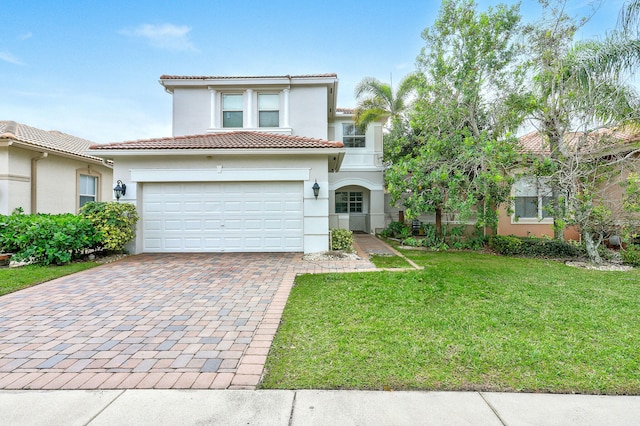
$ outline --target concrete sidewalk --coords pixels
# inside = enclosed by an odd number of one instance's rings
[[[106,390],[102,391],[63,390],[59,391],[0,391],[0,425],[264,425],[504,425],[640,425],[640,396],[609,396],[466,392],[408,392],[285,390]]]

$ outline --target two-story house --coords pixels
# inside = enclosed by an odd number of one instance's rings
[[[329,229],[333,226],[371,233],[384,226],[384,206],[382,164],[382,123],[374,123],[363,135],[354,127],[352,111],[336,108],[338,81],[336,74],[233,77],[198,76],[161,76],[160,83],[173,97],[173,137],[92,146],[90,154],[115,160],[114,178],[127,185],[122,200],[136,204],[141,217],[133,252],[218,251],[294,251],[315,252],[328,250]]]

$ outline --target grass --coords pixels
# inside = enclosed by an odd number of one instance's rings
[[[640,394],[640,269],[629,272],[605,272],[573,268],[552,261],[506,258],[478,253],[405,251],[406,256],[426,268],[421,271],[309,275],[299,276],[287,304],[282,321],[267,361],[263,388],[476,390],[610,394]]]
[[[394,255],[393,256],[387,255],[373,255],[369,257],[371,261],[377,268],[385,268],[389,269],[398,268],[410,268],[412,267],[405,259],[400,256]]]
[[[60,266],[46,266],[30,265],[14,268],[0,268],[0,296],[6,294],[13,292],[60,277],[98,266],[99,264],[95,262],[81,262]]]

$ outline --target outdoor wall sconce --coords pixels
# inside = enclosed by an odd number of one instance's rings
[[[117,183],[113,190],[117,201],[119,202],[119,199],[126,194],[126,186],[121,180],[117,180]]]
[[[320,187],[317,182],[317,179],[312,187],[315,199],[317,199],[319,194]]]

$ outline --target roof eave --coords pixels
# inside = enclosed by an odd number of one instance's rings
[[[103,158],[122,157],[145,156],[179,156],[218,155],[323,155],[330,155],[344,153],[344,148],[334,147],[329,147],[325,148],[288,148],[240,149],[236,148],[232,149],[217,149],[213,148],[207,149],[96,149],[87,151],[87,153],[93,156]]]
[[[337,77],[331,76],[311,76],[307,77],[289,76],[266,76],[264,77],[249,77],[227,78],[223,77],[201,78],[160,78],[159,82],[167,91],[172,92],[172,88],[179,87],[190,87],[219,86],[223,87],[252,86],[273,86],[308,85],[323,85],[335,87],[338,81]]]
[[[104,164],[102,157],[78,154],[46,147],[12,138],[5,138],[4,140],[0,140],[0,146],[12,146],[36,152],[44,152],[62,157],[85,161],[87,161],[98,164],[102,164],[108,167],[112,167],[112,165]]]

